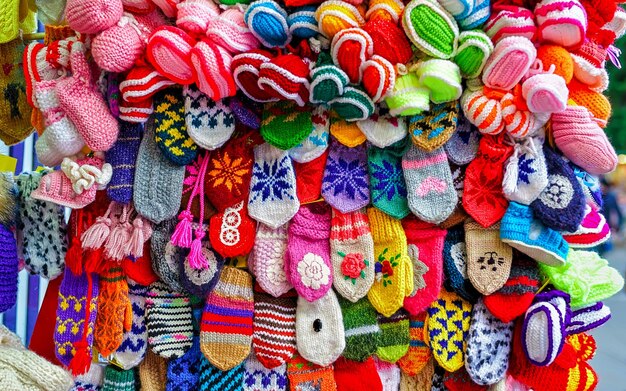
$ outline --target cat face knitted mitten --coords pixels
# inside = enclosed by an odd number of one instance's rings
[[[473,285],[478,291],[484,295],[490,295],[502,287],[509,278],[513,255],[511,247],[500,240],[500,233],[499,224],[486,229],[482,227],[476,222],[470,221],[466,221],[465,226],[467,254],[467,266],[468,276]]]

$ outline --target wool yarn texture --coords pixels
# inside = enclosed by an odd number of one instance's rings
[[[15,305],[17,300],[17,293],[19,266],[17,254],[17,245],[13,234],[8,227],[4,225],[0,225],[0,272],[2,277],[0,280],[0,312],[6,311]]]
[[[261,223],[258,226],[253,250],[248,260],[249,268],[256,278],[257,282],[263,290],[275,297],[279,297],[294,288],[287,276],[285,269],[288,240],[287,231],[287,224],[274,229],[267,226]]]
[[[132,322],[130,330],[125,332],[121,343],[114,354],[115,360],[124,369],[130,369],[139,365],[145,357],[147,345],[147,329],[145,324],[147,287],[140,285],[136,282],[128,279],[128,297],[130,301],[132,312]]]
[[[342,314],[344,326],[344,334],[346,339],[345,348],[342,355],[348,360],[359,361],[364,361],[376,353],[381,335],[381,329],[378,323],[376,311],[367,298],[363,298],[354,303],[339,296],[339,302]]]

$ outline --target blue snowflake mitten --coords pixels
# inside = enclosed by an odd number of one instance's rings
[[[365,144],[362,144],[353,148],[348,147],[342,144],[335,138],[331,137],[329,152],[322,183],[322,195],[328,204],[343,213],[348,213],[353,212],[368,205],[370,201],[369,180],[367,158],[367,148]]]
[[[410,138],[405,138],[397,142],[386,148],[380,148],[372,146],[368,149],[368,164],[370,179],[371,202],[375,207],[396,219],[401,219],[407,216],[410,212],[408,205],[406,184],[402,169],[402,157],[410,145]]]
[[[277,228],[288,222],[298,211],[300,204],[296,194],[296,180],[293,165],[287,151],[279,149],[267,143],[254,147],[254,160],[248,205],[248,213],[252,218],[273,228]]]
[[[514,152],[508,161],[503,182],[503,190],[505,197],[511,201],[526,205],[530,205],[542,192],[548,184],[548,175],[544,152],[542,147],[543,143],[543,139],[539,138],[529,138],[515,145]]]

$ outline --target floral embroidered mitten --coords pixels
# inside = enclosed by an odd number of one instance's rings
[[[408,352],[398,361],[398,365],[403,372],[409,376],[414,377],[423,370],[430,360],[432,355],[429,346],[425,343],[426,337],[426,327],[425,322],[427,315],[426,311],[414,316],[413,315],[409,316],[409,327],[410,343]]]
[[[477,156],[469,165],[466,170],[463,195],[463,205],[468,214],[484,227],[488,227],[499,221],[504,215],[508,206],[508,202],[504,196],[502,188],[502,184],[504,177],[504,163],[513,151],[512,147],[503,143],[499,139],[489,135],[485,135],[481,139]]]
[[[429,152],[422,150],[413,144],[403,157],[402,166],[407,186],[408,202],[411,211],[422,220],[435,224],[441,223],[451,215],[457,205],[458,197],[453,185],[452,175],[446,153],[442,147]]]
[[[367,215],[363,210],[344,214],[333,209],[330,237],[331,259],[333,270],[333,284],[339,294],[353,302],[357,301],[366,295],[374,281],[374,246]]]
[[[447,231],[429,223],[423,222],[412,216],[401,221],[407,238],[409,257],[413,265],[413,292],[405,298],[403,306],[411,315],[416,315],[427,309],[431,302],[437,298],[442,286],[443,268],[443,248],[446,232]]]
[[[406,217],[410,212],[407,197],[407,189],[402,167],[402,157],[411,144],[408,138],[403,139],[385,148],[380,148],[373,146],[368,147],[368,165],[370,180],[371,201],[374,206],[393,217],[399,219]]]
[[[132,311],[126,279],[121,266],[115,265],[100,273],[98,308],[98,316],[96,320],[94,334],[94,345],[103,357],[107,357],[117,350],[123,342],[124,333],[130,331],[132,324]]]
[[[278,297],[286,293],[294,287],[287,277],[285,270],[285,260],[288,240],[287,229],[287,224],[275,229],[269,227],[261,223],[258,226],[253,250],[248,260],[249,266],[252,265],[252,271],[256,278],[256,280],[264,291],[275,297]]]
[[[380,359],[387,362],[394,363],[404,356],[408,351],[410,342],[409,325],[409,318],[407,312],[401,309],[389,317],[386,317],[379,314],[378,318],[378,322],[381,332],[376,353],[376,356]]]
[[[376,352],[381,334],[381,331],[377,321],[377,315],[376,311],[367,298],[363,298],[354,303],[346,299],[340,297],[339,301],[342,311],[346,342],[346,345],[342,356],[350,360],[363,361],[370,357]]]
[[[331,209],[325,203],[317,203],[302,206],[289,225],[286,270],[289,278],[299,295],[309,301],[314,301],[324,296],[332,286],[333,278],[331,270],[330,249],[329,241],[331,225]]]
[[[513,154],[509,159],[506,165],[506,170],[503,182],[503,191],[505,196],[509,201],[513,201],[525,205],[530,205],[542,192],[548,184],[548,175],[544,152],[542,147],[543,143],[543,139],[539,138],[529,138],[515,145]]]
[[[406,237],[400,221],[389,216],[375,208],[368,208],[367,212],[374,242],[375,263],[375,281],[368,293],[368,298],[376,310],[383,315],[389,317],[401,308],[405,297],[413,292],[413,269],[408,254]]]
[[[368,205],[370,201],[369,184],[369,177],[367,167],[367,154],[365,145],[361,145],[351,148],[344,146],[332,136],[329,151],[328,159],[326,164],[322,186],[322,195],[326,201],[334,208],[344,213],[352,212]]]
[[[300,204],[296,192],[296,178],[291,159],[286,151],[277,148],[267,143],[254,147],[254,164],[252,170],[252,176],[250,184],[250,194],[248,202],[248,209],[250,216],[257,221],[273,228],[277,228],[287,223],[298,211]]]
[[[145,307],[147,287],[140,285],[134,281],[128,279],[128,293],[132,311],[132,324],[131,329],[125,332],[122,342],[114,354],[115,361],[124,369],[130,369],[139,365],[144,358],[146,352],[147,342],[147,329],[145,323]]]
[[[157,92],[154,96],[154,108],[155,140],[162,153],[172,162],[177,165],[183,166],[191,163],[197,156],[198,147],[189,136],[185,122],[185,107],[182,92],[179,88],[171,88],[169,89]]]

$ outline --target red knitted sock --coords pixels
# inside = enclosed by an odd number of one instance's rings
[[[374,360],[371,356],[364,362],[353,361],[340,357],[334,364],[334,376],[337,387],[337,391],[361,391],[363,390],[378,391],[383,391],[382,383],[375,366]]]

